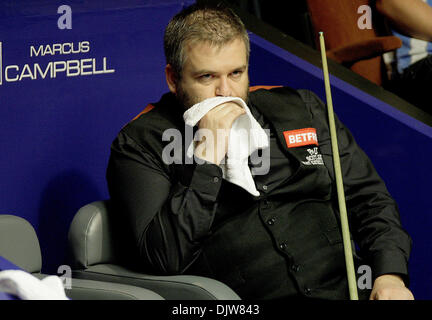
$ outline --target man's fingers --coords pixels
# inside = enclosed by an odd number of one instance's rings
[[[220,162],[226,154],[228,146],[228,141],[229,133],[233,123],[238,117],[246,112],[242,107],[233,102],[229,102],[215,107],[206,114],[198,123],[199,129],[206,129],[207,134],[211,134],[198,144],[202,147],[198,156],[203,159],[214,163],[219,164]],[[211,141],[207,141],[208,137]]]
[[[203,118],[203,123],[210,124],[214,124],[211,126],[214,126],[218,129],[230,129],[234,121],[241,115],[245,113],[244,109],[235,103],[229,102],[230,103],[225,103],[217,106],[208,112]]]
[[[245,111],[242,107],[235,103],[231,102],[227,103],[225,103],[218,106],[212,109],[209,113],[210,114],[213,110],[214,112],[214,116],[220,116],[222,117],[230,115],[238,116],[245,113]]]
[[[406,288],[383,288],[385,289],[381,289],[377,290],[371,294],[370,300],[414,300],[414,297],[410,290]]]
[[[228,118],[231,125],[237,118],[243,114],[245,114],[245,110],[244,109],[239,107],[231,110],[226,117]]]
[[[234,121],[241,115],[246,113],[246,112],[243,108],[236,104],[232,103],[225,106],[224,111],[226,112],[225,117],[225,118],[229,124],[230,127]]]

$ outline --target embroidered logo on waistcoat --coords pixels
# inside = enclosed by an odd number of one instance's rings
[[[321,154],[319,154],[318,147],[314,147],[313,149],[307,149],[307,151],[309,154],[310,155],[305,157],[307,161],[303,161],[301,162],[305,165],[324,165],[323,159]]]

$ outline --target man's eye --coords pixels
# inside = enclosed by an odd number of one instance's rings
[[[210,74],[203,74],[205,75],[201,75],[199,78],[203,80],[208,80],[212,78],[212,75]]]
[[[232,72],[232,76],[235,77],[240,77],[242,75],[242,71],[239,70],[237,71]]]

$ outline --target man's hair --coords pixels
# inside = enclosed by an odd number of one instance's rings
[[[229,8],[220,4],[214,5],[195,3],[181,11],[173,17],[166,28],[164,36],[164,47],[166,63],[171,65],[177,77],[181,78],[183,66],[186,59],[184,47],[187,43],[200,42],[207,42],[211,45],[220,46],[239,38],[244,41],[246,49],[247,61],[249,61],[249,54],[250,50],[249,37],[246,29],[240,18]]]

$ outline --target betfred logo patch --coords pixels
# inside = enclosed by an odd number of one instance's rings
[[[303,128],[305,129],[292,130],[283,132],[287,145],[288,148],[298,147],[302,146],[311,145],[318,145],[316,130],[315,128]]]

